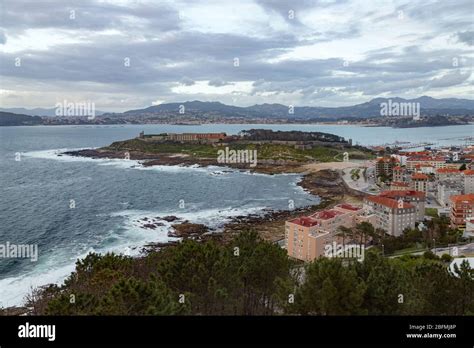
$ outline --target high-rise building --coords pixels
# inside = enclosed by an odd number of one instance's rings
[[[335,241],[340,241],[339,232],[339,227],[344,226],[348,228],[354,227],[358,223],[364,222],[375,223],[375,216],[365,211],[360,207],[349,204],[339,204],[333,208],[315,213],[309,216],[305,216],[290,220],[285,222],[285,245],[289,256],[304,261],[310,261],[324,255],[324,247],[329,244]]]
[[[473,194],[474,192],[474,170],[465,170],[461,173],[463,173],[464,181],[464,193],[467,194]]]
[[[379,194],[381,197],[385,197],[393,199],[397,201],[401,198],[404,202],[412,204],[416,210],[416,220],[421,222],[424,218],[425,212],[425,206],[426,196],[424,192],[411,190],[388,190],[390,191],[385,191]]]
[[[466,220],[474,217],[473,213],[474,207],[474,194],[465,194],[461,195],[455,195],[450,197],[450,214],[451,226],[463,229],[466,227]]]
[[[376,218],[374,227],[385,230],[389,234],[395,236],[399,236],[408,228],[412,229],[415,228],[415,224],[417,217],[416,207],[412,204],[406,202],[401,199],[397,201],[397,200],[386,197],[378,196],[367,196],[364,201],[364,208],[368,210],[372,210]]]
[[[425,174],[420,173],[416,173],[411,176],[411,188],[416,191],[420,191],[425,193],[426,194],[427,193],[429,177]]]

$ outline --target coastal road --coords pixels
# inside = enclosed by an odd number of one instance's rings
[[[375,168],[365,161],[361,163],[354,163],[355,165],[351,167],[344,168],[342,177],[348,186],[353,189],[367,194],[374,194],[379,192],[375,184]],[[358,178],[356,177],[358,172]]]

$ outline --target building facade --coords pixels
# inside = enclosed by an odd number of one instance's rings
[[[348,228],[352,228],[358,223],[364,222],[375,223],[375,216],[365,211],[360,207],[348,204],[340,204],[331,209],[321,211],[308,216],[303,216],[285,222],[285,246],[289,256],[304,261],[310,261],[315,259],[324,255],[324,247],[328,244],[335,242],[341,242],[341,238],[339,235],[339,227],[343,226]]]
[[[411,204],[415,207],[416,213],[416,221],[423,221],[425,213],[425,209],[426,197],[425,193],[420,191],[408,190],[392,190],[381,192],[379,196],[389,198],[397,201],[401,199],[405,202]]]
[[[389,234],[395,236],[399,236],[408,228],[412,229],[415,228],[415,223],[417,218],[417,214],[415,206],[402,200],[397,200],[386,197],[378,196],[367,196],[364,201],[364,208],[373,212],[376,218],[374,227],[385,230]]]
[[[465,170],[461,173],[463,173],[464,189],[464,193],[467,194],[474,194],[474,170]]]
[[[474,207],[474,194],[465,194],[461,195],[455,195],[450,198],[450,219],[452,227],[457,228],[464,229],[466,226],[466,220],[470,219],[474,217],[473,213]]]
[[[462,186],[460,182],[449,180],[446,180],[438,182],[436,192],[436,199],[439,204],[443,207],[449,207],[450,203],[450,197],[457,195],[461,195],[463,192]]]
[[[145,141],[161,141],[184,142],[211,143],[219,142],[223,140],[227,137],[226,133],[171,133],[155,134],[145,135],[142,131],[138,138]]]
[[[375,173],[376,177],[380,177],[385,176],[383,177],[392,178],[393,176],[393,168],[398,166],[399,164],[398,160],[396,158],[392,157],[381,157],[376,160],[375,167]]]
[[[428,183],[429,177],[425,174],[420,173],[416,173],[411,176],[411,186],[412,190],[424,192],[426,194],[428,190]]]

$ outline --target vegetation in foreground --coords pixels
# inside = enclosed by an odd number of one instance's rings
[[[432,255],[428,257],[405,256],[394,259],[383,258],[376,250],[367,250],[364,261],[322,258],[305,265],[288,259],[286,252],[277,245],[261,240],[255,232],[243,232],[227,245],[220,245],[211,240],[203,243],[190,240],[140,258],[133,258],[111,254],[104,255],[90,254],[84,259],[77,262],[76,269],[65,282],[63,286],[48,286],[34,290],[28,297],[27,306],[32,307],[34,315],[282,315],[474,315],[474,272],[465,262],[457,271],[459,276],[453,276],[447,269],[448,263]]]
[[[413,229],[406,229],[402,235],[397,237],[389,235],[383,229],[376,229],[369,223],[365,222],[358,224],[352,229],[341,226],[338,233],[345,239],[350,240],[355,240],[365,244],[369,241],[375,246],[384,252],[385,255],[394,254],[401,250],[408,251],[420,250],[437,247],[447,247],[451,245],[459,244],[459,242],[468,242],[462,236],[462,231],[458,229],[450,227],[450,222],[449,218],[445,216],[441,217],[436,216],[425,222],[421,229],[418,222],[417,227]]]

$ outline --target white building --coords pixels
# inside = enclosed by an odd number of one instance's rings
[[[400,236],[406,228],[414,229],[417,216],[416,209],[414,205],[403,201],[402,199],[398,200],[379,196],[367,196],[364,201],[364,210],[373,212],[375,215],[375,223],[374,227],[385,230],[389,234],[395,236]]]
[[[474,170],[465,170],[463,171],[464,183],[464,192],[465,194],[469,194],[474,193]]]
[[[443,207],[448,207],[450,203],[450,197],[455,195],[459,195],[463,193],[463,189],[461,183],[459,182],[445,180],[438,182],[436,189],[436,199],[439,204]]]
[[[474,218],[469,218],[471,219],[466,219],[466,227],[463,233],[463,237],[466,238],[474,238]]]

